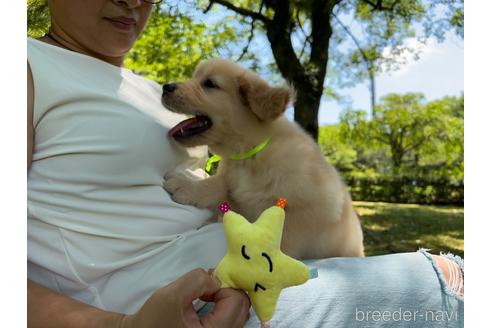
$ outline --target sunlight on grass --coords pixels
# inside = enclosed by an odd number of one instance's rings
[[[364,216],[370,216],[378,214],[376,210],[365,207],[358,207],[357,210],[358,214]]]
[[[402,204],[359,202],[352,203],[360,218],[364,233],[364,242],[367,256],[401,252],[413,252],[422,247],[431,249],[436,253],[448,251],[463,257],[464,253],[464,211],[462,207],[444,206],[434,206],[411,204]]]
[[[451,248],[458,249],[462,251],[464,250],[464,241],[453,237],[449,235],[439,234],[441,235],[431,236],[432,235],[427,236],[423,236],[422,239],[424,244],[428,244],[430,249],[437,242],[438,245],[446,245]],[[438,250],[440,249],[435,249]]]
[[[367,227],[365,228],[372,230],[370,231],[381,232],[386,231],[390,229],[391,227],[391,225],[385,224],[386,225],[380,224],[368,224],[364,226]]]

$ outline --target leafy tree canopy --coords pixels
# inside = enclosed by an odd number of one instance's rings
[[[376,116],[368,121],[366,111],[349,110],[344,113],[339,128],[339,139],[330,138],[333,140],[343,140],[346,144],[357,152],[357,158],[351,165],[360,170],[371,167],[381,174],[399,174],[403,173],[422,174],[442,174],[451,170],[454,176],[462,176],[463,156],[464,123],[463,119],[464,97],[447,97],[426,103],[423,94],[413,93],[408,93],[403,95],[391,94],[382,98],[381,104],[376,107]],[[348,156],[344,161],[351,160],[354,156]],[[320,140],[320,144],[324,144],[327,140]]]

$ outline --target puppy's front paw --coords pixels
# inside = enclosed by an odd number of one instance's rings
[[[185,205],[193,205],[198,206],[199,195],[195,195],[195,190],[194,186],[197,181],[194,181],[183,173],[176,173],[171,175],[166,176],[163,186],[166,191],[170,194],[172,199],[176,202]]]

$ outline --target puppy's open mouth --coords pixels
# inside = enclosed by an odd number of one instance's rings
[[[197,135],[206,131],[212,127],[212,122],[210,118],[206,116],[202,115],[198,115],[191,118],[185,120],[179,123],[168,131],[168,136],[175,138],[186,138]]]

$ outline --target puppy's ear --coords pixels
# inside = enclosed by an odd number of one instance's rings
[[[253,113],[257,116],[260,121],[270,121],[280,116],[286,109],[292,97],[292,89],[285,87],[272,87],[266,82],[257,76],[247,73],[239,76],[239,93],[244,104],[250,108]]]

